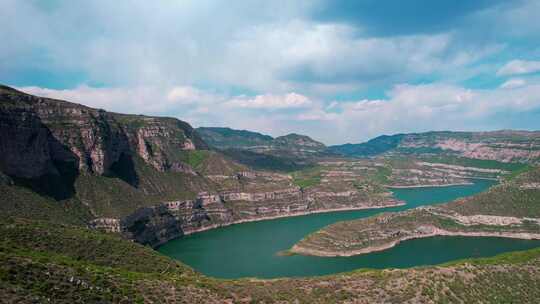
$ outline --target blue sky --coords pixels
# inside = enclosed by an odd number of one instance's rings
[[[78,1],[0,0],[0,82],[34,94],[65,99],[113,111],[178,117],[196,126],[222,126],[259,131],[276,136],[292,132],[307,134],[328,144],[362,141],[381,134],[435,130],[488,130],[508,128],[540,129],[540,23],[538,19],[540,1],[459,0],[451,1],[414,0],[408,1],[354,0],[270,1]]]

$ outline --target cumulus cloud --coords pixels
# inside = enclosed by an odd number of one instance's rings
[[[175,114],[179,111],[186,112],[198,110],[201,111],[205,104],[222,102],[223,97],[202,91],[196,88],[187,86],[175,86],[171,87],[149,86],[121,87],[112,88],[92,87],[83,85],[72,89],[53,89],[37,87],[19,87],[18,89],[30,94],[73,102],[79,103],[91,107],[100,108],[111,111],[135,114],[165,115],[170,114]]]
[[[535,73],[540,71],[540,61],[534,61],[516,60],[512,60],[506,64],[497,71],[497,75],[502,76],[516,75],[525,74]]]
[[[523,85],[510,90],[506,89],[484,90],[472,90],[458,86],[439,83],[423,85],[398,85],[388,92],[389,99],[364,100],[334,103],[331,109],[320,109],[311,113],[298,115],[296,119],[306,119],[319,120],[323,127],[318,129],[319,135],[323,137],[326,142],[359,142],[381,134],[390,134],[408,132],[417,132],[433,130],[475,130],[507,128],[507,120],[499,120],[500,115],[516,119],[537,115],[540,108],[540,84]],[[525,127],[532,128],[539,128],[533,124]]]
[[[444,4],[459,11],[437,10],[437,14],[425,13],[420,21],[417,17],[419,8],[436,9],[440,4],[415,2],[404,11],[391,2],[365,3],[381,9],[351,10],[343,1],[258,1],[134,1],[130,2],[97,0],[89,2],[4,0],[0,14],[0,80],[34,94],[64,99],[119,112],[174,116],[196,125],[221,126],[256,130],[274,135],[295,132],[308,134],[327,143],[356,142],[379,134],[437,129],[484,129],[522,126],[525,119],[507,120],[497,115],[529,117],[538,111],[538,80],[531,74],[540,71],[540,61],[515,60],[502,63],[510,54],[516,58],[538,58],[540,25],[537,15],[540,5],[537,0],[507,1],[484,1],[463,7]],[[320,14],[328,14],[327,5],[336,6],[339,15],[322,19]],[[389,10],[396,16],[400,29],[387,24]],[[466,88],[469,79],[476,84],[492,86],[483,90]],[[537,128],[532,122],[525,127]]]
[[[295,93],[291,93],[280,95],[264,94],[251,97],[218,95],[193,87],[183,86],[161,87],[99,88],[82,86],[71,90],[56,90],[33,87],[18,88],[23,91],[38,95],[78,102],[90,106],[121,112],[174,116],[187,121],[196,126],[227,126],[235,128],[255,130],[277,136],[293,131],[309,135],[328,144],[336,144],[346,142],[359,142],[381,134],[386,134],[435,130],[476,130],[508,128],[508,120],[502,119],[498,116],[514,118],[513,124],[533,128],[538,128],[534,121],[528,125],[524,124],[528,117],[540,116],[540,83],[530,82],[521,85],[490,90],[474,90],[455,85],[440,83],[414,85],[408,84],[397,85],[387,92],[388,98],[382,99],[363,99],[356,101],[333,101],[328,103]],[[201,98],[196,102],[191,102],[191,98]]]
[[[226,103],[229,107],[234,107],[256,109],[276,109],[299,108],[308,107],[312,102],[305,96],[293,92],[283,95],[274,95],[270,94],[262,95],[258,95],[253,98],[239,97],[232,99]]]

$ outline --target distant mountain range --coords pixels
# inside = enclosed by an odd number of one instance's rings
[[[540,131],[501,130],[500,131],[478,132],[432,131],[431,132],[389,135],[383,135],[363,143],[338,145],[328,147],[326,152],[351,157],[369,157],[387,154],[448,154],[475,159],[494,160],[504,162],[527,162],[540,160]]]
[[[274,138],[260,133],[243,130],[236,130],[228,128],[198,128],[196,130],[204,141],[210,146],[225,151],[242,150],[243,158],[254,153],[285,157],[300,157],[307,158],[317,156],[355,157],[360,158],[399,154],[404,155],[432,154],[436,155],[447,154],[475,159],[494,160],[504,162],[522,162],[537,161],[540,157],[540,131],[530,131],[505,130],[485,132],[470,132],[436,131],[418,133],[383,135],[362,143],[327,146],[304,135],[291,134]]]

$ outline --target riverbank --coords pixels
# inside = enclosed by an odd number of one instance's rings
[[[286,214],[259,217],[247,219],[243,219],[227,223],[223,223],[206,226],[198,229],[189,230],[184,232],[184,235],[189,235],[214,229],[221,228],[244,223],[264,221],[276,219],[302,216],[315,214],[336,212],[353,211],[375,209],[381,209],[402,206],[407,205],[404,201],[392,200],[392,204],[377,206],[366,206],[352,207],[336,208],[313,210],[314,211],[297,212]]]
[[[499,237],[529,240],[540,239],[540,189],[533,189],[523,190],[522,186],[540,180],[540,168],[523,174],[511,181],[506,182],[492,188],[488,191],[477,195],[436,206],[422,207],[394,213],[382,214],[370,219],[361,219],[345,222],[335,223],[309,235],[293,246],[289,252],[297,254],[319,256],[348,256],[359,255],[389,249],[406,240],[439,236],[492,237]]]
[[[420,234],[407,236],[396,240],[391,241],[386,244],[378,245],[350,251],[333,251],[312,249],[303,247],[296,244],[289,250],[282,254],[297,254],[310,256],[327,257],[348,257],[365,254],[387,250],[392,248],[405,241],[416,239],[426,238],[440,236],[451,236],[474,237],[495,237],[519,239],[530,240],[540,240],[540,233],[527,233],[519,232],[515,233],[507,232],[457,232],[447,231],[442,229],[434,228],[435,232],[428,234]]]

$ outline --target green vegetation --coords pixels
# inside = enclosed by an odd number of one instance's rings
[[[209,156],[210,151],[200,150],[187,150],[189,151],[185,151],[185,162],[195,169],[198,169],[201,165]]]
[[[524,163],[506,163],[494,160],[490,160],[476,159],[461,157],[446,155],[442,155],[440,156],[434,156],[422,157],[421,159],[428,162],[437,163],[442,163],[452,165],[457,165],[461,166],[481,168],[486,169],[498,169],[508,171],[518,171],[523,170],[529,166]]]
[[[392,168],[386,164],[382,166],[378,166],[376,169],[375,174],[371,175],[370,178],[376,183],[384,185],[388,183],[389,179],[390,176],[392,172]]]
[[[329,153],[330,152],[347,156],[358,157],[366,157],[378,155],[391,150],[397,147],[405,135],[404,134],[390,135],[383,135],[372,139],[364,143],[356,144],[348,144],[332,146],[328,148]]]
[[[298,171],[292,173],[293,181],[294,184],[302,188],[306,188],[314,186],[319,185],[321,180],[321,171],[322,167],[318,166],[313,167]]]
[[[273,140],[271,136],[245,130],[236,130],[228,128],[206,127],[201,127],[196,129],[197,133],[202,137],[202,139],[212,147],[220,149],[246,147],[270,145]]]
[[[257,170],[266,170],[284,172],[288,172],[300,170],[313,166],[312,163],[301,158],[290,155],[291,156],[277,155],[273,155],[246,150],[238,149],[227,149],[220,152],[237,162]]]
[[[511,253],[485,259],[469,259],[437,266],[397,270],[359,270],[342,274],[310,278],[263,280],[244,279],[236,280],[219,280],[202,276],[182,264],[165,257],[146,247],[121,239],[116,236],[67,225],[60,225],[47,222],[16,219],[3,219],[0,223],[0,291],[3,301],[15,302],[94,303],[112,302],[119,303],[213,303],[236,302],[267,303],[338,303],[346,301],[391,302],[415,301],[422,302],[483,302],[492,303],[517,301],[523,303],[530,302],[540,297],[540,249]]]

